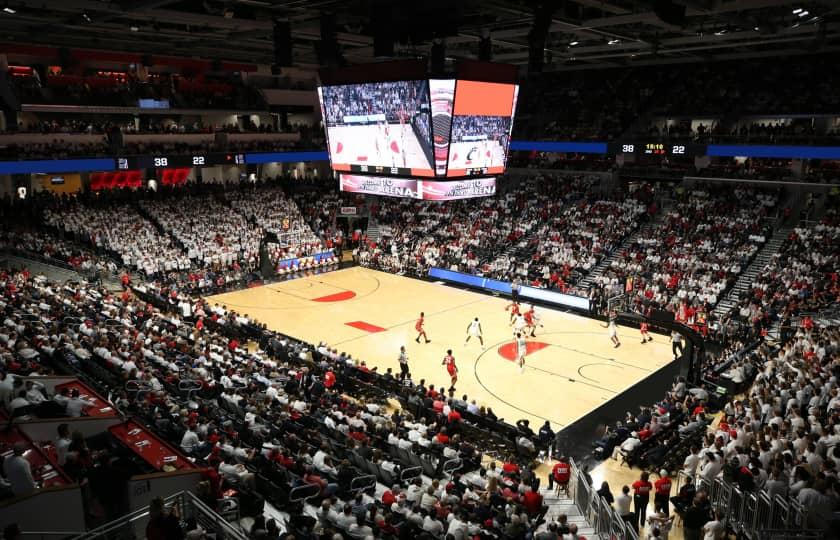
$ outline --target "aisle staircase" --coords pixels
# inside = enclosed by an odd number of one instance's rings
[[[548,523],[557,522],[560,515],[566,515],[568,525],[575,524],[578,529],[578,535],[588,538],[597,538],[594,527],[581,512],[575,502],[564,492],[557,494],[554,489],[550,490],[546,488],[541,488],[540,493],[543,497],[544,504],[549,508],[545,516],[546,524],[542,525],[537,530],[541,532],[546,529]]]
[[[381,239],[383,235],[383,227],[379,223],[374,221],[372,217],[369,221],[366,234],[369,240],[373,241],[378,243]]]
[[[748,267],[742,272],[734,285],[729,291],[725,298],[719,301],[713,312],[714,317],[719,320],[726,316],[737,304],[741,296],[749,291],[756,275],[761,272],[779,250],[791,231],[792,227],[781,227],[775,231],[773,235],[758,252]]]
[[[606,257],[600,261],[598,265],[585,275],[583,279],[578,283],[578,287],[582,290],[588,289],[595,280],[597,278],[604,274],[614,261],[630,246],[639,239],[647,237],[651,231],[660,225],[663,221],[668,212],[670,206],[664,205],[654,219],[646,223],[640,227],[633,233],[627,236],[623,242]]]

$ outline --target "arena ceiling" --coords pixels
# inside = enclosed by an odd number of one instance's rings
[[[477,58],[482,38],[490,38],[493,61],[529,65],[529,56],[543,49],[544,71],[791,55],[840,50],[840,0],[523,0],[95,0],[0,0],[0,39],[14,42],[178,55],[273,64],[274,20],[290,22],[294,65],[313,68],[324,62],[321,40],[324,13],[332,17],[339,61],[355,64],[382,59],[374,55],[374,36],[394,41],[394,57],[427,56],[434,42],[444,43],[446,58]]]

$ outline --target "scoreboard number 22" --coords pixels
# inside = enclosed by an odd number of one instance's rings
[[[672,146],[672,154],[677,155],[685,155],[686,151],[686,147],[683,145],[676,145]]]

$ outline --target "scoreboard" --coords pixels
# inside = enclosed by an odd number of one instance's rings
[[[616,142],[607,144],[607,153],[611,155],[627,154],[659,156],[678,157],[694,157],[707,155],[707,145],[703,144],[698,144],[651,142],[647,143],[631,142]]]
[[[197,167],[223,165],[245,165],[245,155],[233,153],[205,153],[207,154],[167,155],[153,155],[120,157],[116,159],[117,170],[127,170],[161,168]]]

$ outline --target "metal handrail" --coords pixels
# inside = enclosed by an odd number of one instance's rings
[[[190,491],[181,491],[164,499],[165,505],[175,509],[178,517],[182,520],[192,517],[206,530],[213,533],[218,540],[248,540],[248,536],[243,533],[212,510]],[[148,521],[149,513],[149,505],[104,525],[74,537],[74,540],[87,540],[132,537],[136,537],[135,529],[144,525],[143,520]]]
[[[450,474],[462,468],[463,464],[459,458],[454,458],[444,462],[441,470],[445,474]]]
[[[803,534],[802,538],[809,538],[814,529],[807,529],[808,508],[795,499],[790,499],[777,495],[772,499],[765,491],[751,492],[743,491],[733,484],[721,478],[716,478],[711,482],[701,476],[694,481],[697,488],[707,491],[711,507],[722,512],[727,525],[737,533],[749,538],[761,538],[761,527],[768,527],[768,530],[795,532]],[[678,474],[678,483],[683,478]]]
[[[305,484],[293,488],[289,493],[289,502],[300,502],[315,498],[320,496],[321,492],[320,486],[313,484]]]
[[[413,467],[409,467],[401,471],[400,475],[400,479],[402,483],[410,482],[419,477],[422,476],[422,467],[418,466]]]
[[[377,481],[376,476],[372,475],[366,475],[354,478],[351,482],[349,492],[355,494],[358,492],[363,492],[369,489],[376,487]]]
[[[639,540],[638,533],[619,515],[617,511],[602,498],[587,481],[585,477],[579,470],[574,460],[570,460],[571,478],[569,484],[570,491],[569,496],[582,515],[586,518],[595,531],[595,537],[619,538],[625,540]]]

